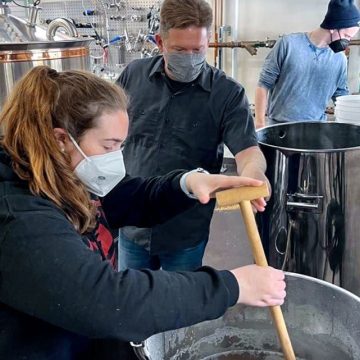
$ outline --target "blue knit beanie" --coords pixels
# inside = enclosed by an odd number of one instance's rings
[[[360,13],[353,0],[331,0],[328,6],[328,10],[324,20],[320,26],[321,28],[328,29],[339,29],[348,28],[356,26],[360,26]]]

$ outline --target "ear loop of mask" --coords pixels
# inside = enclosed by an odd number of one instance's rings
[[[335,29],[338,31],[339,39],[341,40],[342,39],[341,36],[339,29]],[[332,35],[332,33],[330,33],[331,38],[331,42],[333,42]]]
[[[77,149],[81,154],[87,161],[91,161],[91,159],[85,155],[85,154],[78,144],[71,135],[72,134],[68,134],[69,137],[72,142]]]

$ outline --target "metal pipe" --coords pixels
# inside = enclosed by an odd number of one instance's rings
[[[214,35],[215,43],[218,43],[218,27],[217,10],[217,1],[219,0],[214,0]],[[217,60],[218,52],[218,48],[214,48],[214,67],[217,67]]]
[[[221,47],[219,47],[218,50],[218,60],[219,58],[218,64],[218,68],[221,69],[223,68],[223,51]],[[220,26],[219,29],[219,33],[218,42],[220,43],[224,42],[224,30],[223,26]]]
[[[7,3],[4,3],[0,2],[0,15],[4,15],[6,16],[10,13],[8,5],[5,4]]]
[[[220,2],[219,9],[220,7],[218,23],[220,24],[219,31],[218,43],[226,42],[226,38],[229,33],[230,33],[231,29],[230,27],[224,24],[223,13],[224,3],[223,5],[223,0],[219,0]],[[218,66],[219,70],[224,68],[225,60],[225,52],[223,51],[221,47],[218,50],[218,56],[219,60],[218,62]]]
[[[252,46],[256,48],[261,47],[266,47],[271,48],[275,45],[276,41],[277,40],[268,40],[264,41],[239,41],[221,42],[223,43],[217,42],[210,42],[209,45],[210,48],[243,48],[246,46]],[[355,39],[357,40],[351,40],[349,45],[352,46],[360,46],[360,39]]]
[[[73,22],[65,18],[58,18],[53,20],[52,20],[48,26],[46,34],[48,40],[52,41],[53,40],[57,30],[60,28],[63,28],[69,36],[74,37],[78,37],[79,35],[77,30]]]
[[[239,37],[238,31],[239,21],[239,0],[235,0],[234,15],[234,22],[232,28],[232,39],[235,39]],[[238,78],[238,52],[237,48],[232,48],[232,52],[231,57],[232,55],[231,68],[231,72],[233,80]]]
[[[277,40],[268,40],[266,41],[234,41],[219,43],[213,42],[209,43],[209,47],[212,48],[242,48],[246,47],[251,46],[255,48],[262,47],[266,47],[271,48],[275,45],[276,41]]]
[[[209,44],[209,47],[217,49],[218,48],[243,48],[247,50],[251,55],[256,55],[257,53],[257,48],[262,47],[272,48],[275,44],[277,40],[268,40],[264,41],[241,41],[235,42],[235,41],[219,43],[221,42],[214,42]]]
[[[217,0],[218,2],[218,21],[217,19],[218,25],[218,41],[219,43],[223,42],[223,33],[222,26],[221,7],[221,0]],[[218,53],[217,52],[218,60],[218,68],[221,69],[222,67],[222,49],[220,48],[217,49]]]
[[[38,13],[38,12],[42,10],[43,9],[36,6],[32,6],[28,8],[27,7],[28,12],[28,16],[27,25],[31,27],[35,27],[37,21]]]
[[[224,23],[223,12],[223,0],[219,0],[220,2],[220,25],[221,27]]]

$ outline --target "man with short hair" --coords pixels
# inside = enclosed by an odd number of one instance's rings
[[[265,60],[256,91],[255,98],[255,116],[257,129],[265,126],[265,117],[266,109],[270,123],[313,120],[326,120],[325,109],[331,98],[334,102],[337,96],[348,95],[347,76],[347,61],[343,52],[348,45],[351,38],[355,36],[359,29],[360,16],[359,9],[354,5],[353,0],[331,0],[328,6],[328,10],[324,20],[319,28],[307,33],[296,33],[284,36],[278,41]]]
[[[130,124],[129,133],[123,153],[128,174],[135,176],[147,176],[160,175],[177,168],[188,169],[204,168],[211,173],[219,173],[223,158],[224,142],[235,156],[238,174],[266,181],[265,173],[266,165],[265,160],[257,145],[257,140],[253,122],[244,90],[241,85],[226,76],[225,73],[207,64],[205,59],[211,34],[212,18],[212,9],[205,0],[165,0],[162,5],[160,17],[160,33],[155,36],[162,55],[146,59],[136,60],[129,64],[120,76],[119,83],[130,96],[130,106],[129,110]],[[192,270],[201,266],[206,244],[208,240],[210,223],[215,204],[213,201],[208,205],[197,206],[167,222],[150,229],[127,227],[120,230],[119,243],[119,264],[121,270],[128,268],[143,268],[173,270]],[[262,198],[252,203],[259,212],[264,210],[265,202]]]

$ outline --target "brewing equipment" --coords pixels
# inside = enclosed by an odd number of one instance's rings
[[[345,290],[323,281],[299,274],[288,273],[286,277],[287,281],[287,297],[286,302],[282,307],[297,359],[302,360],[351,360],[360,358],[360,334],[358,327],[360,320],[360,298]],[[221,318],[201,323],[190,327],[155,335],[147,340],[142,350],[137,349],[139,359],[162,360],[218,360],[223,359],[279,360],[283,358],[267,309],[236,305]]]
[[[360,207],[360,126],[342,123],[320,122],[300,122],[298,123],[285,123],[260,129],[258,135],[260,146],[267,160],[267,175],[272,187],[272,195],[264,213],[258,215],[258,222],[270,265],[289,271],[305,274],[325,280],[345,288],[360,296],[360,222],[358,218]]]
[[[55,19],[54,22],[50,23],[48,29],[41,26],[36,25],[36,19],[39,8],[35,5],[29,7],[29,16],[27,20],[11,15],[8,5],[4,3],[0,3],[0,107],[11,90],[15,82],[19,79],[32,68],[39,65],[47,65],[59,71],[71,69],[75,69],[90,70],[89,53],[89,45],[92,40],[77,37],[77,32],[75,27],[68,19]]]

